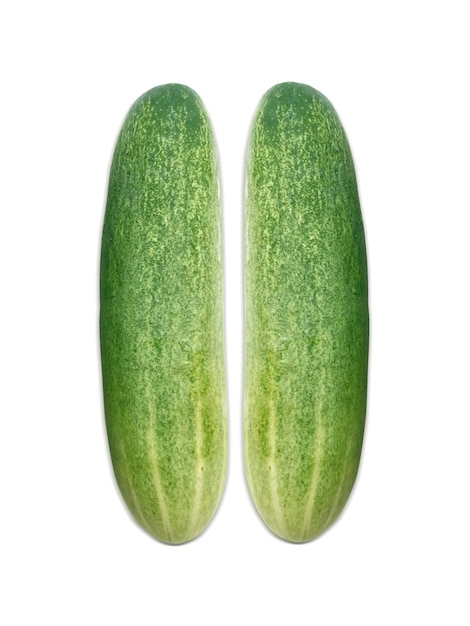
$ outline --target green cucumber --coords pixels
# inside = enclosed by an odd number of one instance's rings
[[[203,531],[211,519],[220,501],[225,481],[227,464],[227,421],[223,326],[221,211],[219,195],[218,161],[211,125],[200,98],[186,86],[170,84],[152,89],[137,100],[128,114],[117,142],[111,168],[102,240],[100,287],[100,330],[105,418],[112,463],[119,488],[132,514],[142,527],[161,541],[173,544],[189,541]]]
[[[296,543],[311,540],[329,527],[341,512],[353,487],[359,466],[365,424],[369,328],[367,270],[365,239],[353,162],[345,133],[332,105],[322,94],[304,84],[285,83],[274,86],[263,98],[254,119],[247,155],[245,222],[245,324],[244,456],[247,482],[257,510],[269,528],[280,537]]]

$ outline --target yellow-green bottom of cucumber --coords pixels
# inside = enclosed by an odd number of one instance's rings
[[[253,122],[247,158],[245,225],[245,324],[244,454],[247,482],[256,507],[266,524],[277,535],[294,543],[312,540],[331,525],[343,509],[355,481],[360,460],[365,420],[368,352],[368,302],[365,240],[354,167],[346,136],[336,113],[327,99],[311,87],[293,82],[274,86],[263,98]]]

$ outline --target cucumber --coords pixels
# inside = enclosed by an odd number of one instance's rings
[[[353,162],[344,130],[331,104],[322,94],[304,84],[284,83],[275,86],[263,97],[253,122],[247,155],[245,214],[245,327],[244,444],[245,469],[248,486],[259,514],[274,534],[293,543],[314,539],[335,521],[348,499],[358,471],[365,423],[368,353],[368,293],[365,239]]]
[[[227,465],[227,423],[223,317],[221,213],[217,154],[211,125],[202,102],[195,92],[183,85],[168,84],[150,90],[136,101],[126,118],[115,148],[111,169],[102,240],[100,280],[100,332],[105,416],[110,452],[116,480],[127,505],[138,523],[160,541],[172,544],[187,542],[200,534],[209,523],[222,497]]]

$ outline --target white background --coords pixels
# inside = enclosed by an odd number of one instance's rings
[[[0,494],[0,623],[7,625],[173,625],[258,624],[469,625],[470,545],[469,276],[468,229],[470,160],[469,33],[464,1],[327,2],[306,1],[217,3],[205,1],[61,2],[3,2],[0,17],[1,98],[0,135],[1,373]],[[324,93],[334,104],[346,129],[354,155],[367,236],[370,279],[371,345],[368,420],[360,474],[349,503],[339,521],[317,540],[300,546],[283,542],[268,532],[254,511],[244,482],[241,445],[242,345],[242,213],[243,163],[250,122],[260,98],[271,85],[288,80],[308,83]],[[97,321],[99,250],[110,160],[121,123],[133,101],[152,86],[169,82],[186,83],[201,95],[213,123],[221,157],[224,209],[226,328],[230,413],[230,471],[222,504],[210,527],[199,539],[177,548],[150,539],[131,519],[116,489],[108,455],[102,407]]]

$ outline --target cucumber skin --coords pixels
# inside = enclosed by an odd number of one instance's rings
[[[366,412],[369,325],[366,247],[354,167],[344,130],[331,104],[323,95],[307,85],[283,82],[269,90],[262,100],[253,123],[247,156],[245,215],[245,348],[244,449],[246,478],[256,508],[268,527],[278,536],[292,542],[310,541],[331,525],[343,509],[354,484],[360,460]]]
[[[139,98],[129,112],[118,139],[111,168],[102,240],[100,284],[100,330],[105,418],[112,463],[119,488],[133,516],[152,535],[163,542],[177,544],[191,540],[203,531],[212,517],[221,499],[227,471],[227,420],[223,317],[221,214],[217,155],[211,126],[202,102],[194,91],[184,85],[170,84],[154,88]]]

